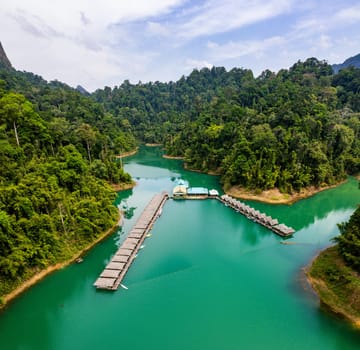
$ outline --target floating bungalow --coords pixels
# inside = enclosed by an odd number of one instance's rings
[[[177,185],[173,190],[173,197],[176,198],[185,198],[187,194],[187,187],[184,185]]]
[[[217,190],[213,189],[212,189],[210,190],[209,191],[209,197],[210,197],[214,198],[219,196],[219,192]]]
[[[266,214],[262,213],[247,205],[225,194],[220,197],[217,197],[220,201],[226,205],[231,207],[253,221],[260,224],[265,227],[271,230],[277,234],[283,237],[287,237],[292,235],[295,231],[293,228],[289,227],[284,224],[279,224],[278,220],[266,215]]]
[[[112,290],[117,290],[121,283],[137,254],[138,250],[143,247],[143,243],[155,221],[159,216],[162,208],[168,198],[168,194],[164,192],[154,196],[142,213],[125,240],[102,272],[97,280],[95,281],[94,286],[99,289]]]
[[[189,187],[187,190],[187,198],[196,198],[194,199],[206,198],[209,196],[209,192],[207,188],[199,187]]]
[[[172,195],[173,194],[173,199],[197,199],[216,198],[220,195],[218,191],[214,189],[208,190],[207,188],[201,187],[188,187],[184,182],[180,182],[177,186],[174,187]]]

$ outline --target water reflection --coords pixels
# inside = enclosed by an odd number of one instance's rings
[[[129,209],[130,213],[124,221],[123,227],[88,253],[82,264],[73,265],[49,277],[26,293],[1,314],[0,321],[1,349],[35,349],[39,350],[96,349],[121,347],[125,349],[170,349],[177,350],[222,349],[233,350],[240,349],[359,349],[360,334],[351,330],[348,326],[319,310],[316,299],[310,299],[304,290],[299,287],[298,271],[310,261],[316,250],[329,244],[329,239],[336,234],[336,223],[348,218],[360,199],[356,181],[351,180],[339,188],[321,193],[314,197],[290,206],[275,206],[253,202],[252,206],[297,229],[292,242],[302,244],[284,245],[279,243],[282,239],[263,227],[256,224],[215,200],[197,201],[168,201],[161,216],[154,227],[150,238],[127,274],[125,283],[130,290],[107,293],[96,291],[92,285],[154,193],[164,190],[170,191],[179,179],[187,180],[192,186],[219,187],[218,178],[183,170],[181,162],[160,158],[161,149],[143,148],[139,154],[123,161],[140,177],[135,189],[119,193],[116,203],[121,209]]]

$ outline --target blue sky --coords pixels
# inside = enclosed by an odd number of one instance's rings
[[[107,86],[120,85],[126,78],[132,82],[163,81],[177,80],[183,75],[187,75],[195,68],[216,66],[249,68],[257,76],[265,69],[276,71],[282,68],[287,68],[297,61],[312,57],[326,60],[330,63],[341,63],[347,58],[360,53],[360,2],[356,0],[300,0],[199,0],[195,1],[181,0],[31,0],[0,0],[0,39],[15,69],[30,71],[43,76],[47,80],[58,79],[72,86],[81,85],[90,91]]]

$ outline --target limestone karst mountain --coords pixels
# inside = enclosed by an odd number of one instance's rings
[[[5,52],[1,43],[0,41],[0,67],[11,68],[12,68],[12,65]]]

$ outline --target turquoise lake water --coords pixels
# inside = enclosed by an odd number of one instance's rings
[[[49,276],[12,302],[0,315],[0,348],[4,350],[21,350],[140,349],[173,350],[302,349],[344,350],[360,348],[360,332],[353,330],[346,324],[321,310],[317,298],[307,284],[302,271],[319,250],[331,244],[330,239],[338,234],[337,223],[347,220],[360,201],[358,182],[352,178],[345,184],[289,206],[283,205],[278,206],[249,202],[254,207],[295,228],[296,232],[288,241],[298,243],[290,245],[279,244],[282,239],[263,227],[254,223],[215,200],[183,201],[168,200],[146,243],[123,281],[129,290],[122,289],[115,292],[97,291],[92,285],[153,195],[164,190],[170,192],[180,178],[192,185],[221,189],[216,177],[183,170],[181,161],[163,159],[159,148],[142,148],[137,154],[125,160],[125,167],[138,183],[135,188],[119,194],[116,204],[121,207],[126,206],[128,214],[123,227],[88,253],[81,264],[74,264]]]

